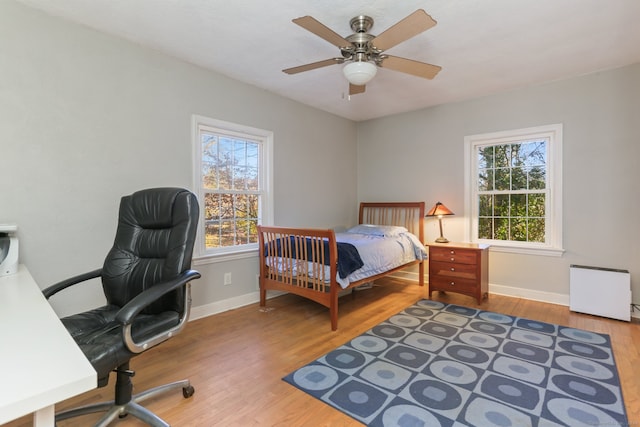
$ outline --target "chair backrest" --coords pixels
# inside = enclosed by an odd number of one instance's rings
[[[161,282],[173,279],[186,270],[190,268],[199,215],[199,206],[196,196],[187,190],[178,188],[153,188],[139,191],[121,199],[118,224],[114,244],[107,256],[103,265],[102,284],[108,304],[122,306],[141,292]],[[185,307],[184,294],[178,290],[166,295],[143,312],[153,314],[169,310],[183,312]]]

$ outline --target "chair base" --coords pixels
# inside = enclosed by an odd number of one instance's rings
[[[114,400],[92,404],[76,408],[56,414],[56,422],[74,417],[97,412],[107,411],[103,417],[93,427],[106,427],[115,420],[129,415],[133,416],[137,418],[151,426],[158,427],[170,427],[170,425],[152,412],[140,405],[140,403],[146,400],[157,396],[166,392],[182,388],[184,398],[190,398],[195,391],[188,380],[183,380],[156,387],[132,396],[131,400],[126,403],[118,405]]]

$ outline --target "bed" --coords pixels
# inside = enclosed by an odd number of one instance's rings
[[[259,276],[260,306],[266,306],[266,294],[268,290],[288,292],[307,298],[329,308],[332,331],[338,330],[338,297],[347,290],[363,285],[412,265],[418,264],[418,284],[424,286],[424,261],[427,255],[423,245],[425,207],[424,202],[360,203],[358,225],[342,233],[329,229],[313,229],[267,226],[258,226],[260,272]],[[400,253],[387,255],[387,250]]]

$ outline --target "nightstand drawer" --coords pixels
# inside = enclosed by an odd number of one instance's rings
[[[466,294],[476,294],[478,286],[476,280],[463,279],[459,278],[453,278],[449,279],[441,277],[436,277],[429,280],[430,289],[435,289],[445,291],[458,292]]]
[[[454,248],[429,247],[429,257],[432,261],[443,262],[453,262],[463,264],[477,264],[477,251]]]
[[[442,262],[432,261],[430,264],[430,275],[434,274],[434,277],[447,279],[452,278],[458,278],[474,280],[477,279],[477,266],[474,264],[463,264],[447,262]]]

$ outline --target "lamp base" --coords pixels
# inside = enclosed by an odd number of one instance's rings
[[[437,243],[449,243],[449,240],[443,237],[439,237],[434,241]]]

